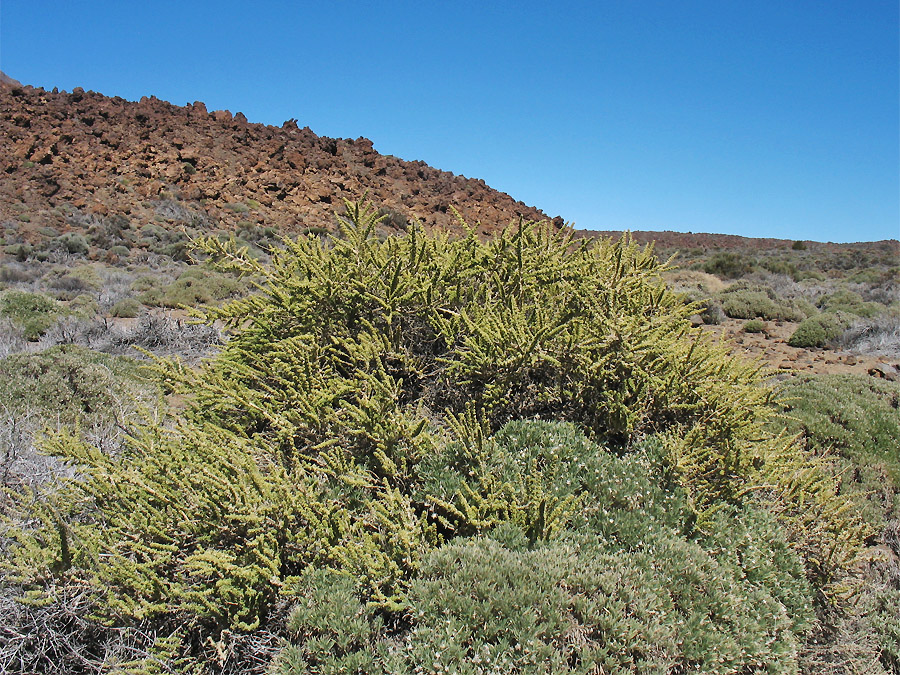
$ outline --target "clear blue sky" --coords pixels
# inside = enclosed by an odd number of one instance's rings
[[[0,9],[0,69],[26,84],[69,90],[77,86],[134,100],[150,94],[179,105],[197,100],[246,115],[250,121],[278,124],[292,117],[322,136],[370,138],[378,151],[475,178],[586,229],[676,230],[838,241],[900,238],[900,23],[897,0],[691,0],[567,2],[327,1],[310,2],[3,0]]]

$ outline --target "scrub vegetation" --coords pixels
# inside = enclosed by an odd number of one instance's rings
[[[402,236],[378,237],[383,212],[363,202],[346,204],[337,235],[311,234],[285,240],[262,256],[241,243],[210,237],[194,242],[205,267],[127,279],[128,292],[102,300],[186,299],[198,322],[171,327],[168,339],[184,348],[186,336],[225,333],[228,339],[198,338],[209,355],[193,365],[166,350],[158,315],[130,304],[116,313],[135,315],[131,343],[164,354],[138,362],[73,345],[0,359],[0,371],[13,382],[38,381],[32,392],[19,383],[4,405],[30,419],[48,467],[41,480],[6,479],[3,494],[0,671],[79,673],[667,673],[842,672],[836,666],[888,673],[898,665],[898,636],[891,608],[898,595],[896,505],[896,388],[848,380],[799,380],[775,390],[765,369],[734,356],[690,321],[715,297],[691,299],[664,281],[670,269],[632,239],[584,241],[544,224],[519,222],[491,238],[425,233],[413,223]],[[852,296],[823,295],[821,303],[745,284],[716,290],[721,305],[764,308],[747,320],[868,310]],[[9,325],[22,327],[23,317],[74,310],[69,299],[25,303],[14,289],[3,294]],[[845,473],[877,464],[894,501],[871,499],[867,474],[850,486]],[[875,540],[895,554],[867,567],[860,562]],[[877,413],[834,420],[837,400]],[[709,269],[738,269],[740,261],[722,259]],[[877,589],[863,592],[864,574],[877,575]],[[117,429],[113,441],[92,429]],[[835,421],[832,434],[816,415]],[[47,419],[57,407],[72,414]]]

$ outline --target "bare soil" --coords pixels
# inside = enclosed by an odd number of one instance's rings
[[[704,330],[722,339],[737,354],[762,361],[770,368],[786,375],[794,375],[802,373],[819,374],[872,374],[880,363],[900,367],[900,359],[879,356],[875,357],[822,348],[795,348],[786,343],[799,324],[785,321],[766,321],[766,331],[758,333],[747,333],[743,331],[744,320],[728,319],[720,325],[702,326]]]

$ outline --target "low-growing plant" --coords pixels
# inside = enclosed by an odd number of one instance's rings
[[[135,298],[124,298],[113,305],[109,311],[110,316],[120,318],[134,318],[140,315],[144,309],[143,305]]]
[[[900,490],[900,458],[896,451],[900,444],[900,384],[877,379],[864,375],[812,375],[790,381],[781,386],[784,394],[784,417],[778,422],[785,424],[791,433],[801,433],[813,450],[818,453],[836,452],[864,472],[880,465],[885,469],[894,488]],[[870,482],[864,490],[876,495],[881,493],[882,486]]]
[[[34,247],[30,244],[26,243],[7,244],[4,249],[5,253],[14,257],[17,261],[22,262],[26,261],[31,256],[34,251]]]
[[[787,341],[790,346],[801,348],[812,348],[823,347],[831,341],[839,337],[849,325],[851,320],[846,314],[826,312],[803,320]]]
[[[846,289],[842,289],[832,294],[820,298],[819,305],[824,311],[835,313],[841,312],[854,315],[865,318],[871,318],[884,311],[884,307],[872,302],[865,302],[859,294]]]
[[[533,524],[513,522],[522,505],[500,505],[489,520],[480,520],[482,533],[461,537],[426,554],[409,591],[406,625],[399,631],[386,625],[382,615],[363,602],[367,595],[357,579],[335,570],[309,569],[297,583],[298,600],[287,623],[295,643],[279,656],[274,672],[289,675],[316,669],[331,673],[356,668],[365,672],[398,673],[452,671],[464,664],[478,664],[486,673],[497,669],[523,673],[674,672],[690,667],[706,672],[732,672],[765,664],[774,672],[794,672],[801,635],[812,620],[811,596],[800,561],[782,538],[772,518],[756,507],[719,514],[711,538],[693,531],[684,496],[660,470],[665,466],[653,444],[621,459],[595,446],[569,425],[514,422],[484,446],[496,485],[509,478],[529,483],[544,482],[544,496],[579,495],[577,516],[552,536],[535,538]],[[454,473],[459,484],[472,483],[470,464],[436,460],[437,479],[445,486]],[[534,487],[510,491],[515,499],[534,491]],[[544,509],[548,523],[553,507]]]
[[[37,341],[53,324],[58,316],[64,313],[64,309],[57,301],[42,294],[23,291],[9,290],[0,295],[0,316],[9,318],[22,328],[25,338],[30,341]]]
[[[216,356],[197,369],[172,359],[156,362],[158,380],[183,406],[176,418],[139,425],[114,458],[65,431],[48,439],[47,450],[77,467],[77,478],[14,497],[26,526],[13,529],[7,574],[35,602],[44,602],[59,583],[88,588],[98,619],[119,626],[147,625],[178,638],[177,654],[192,668],[205,645],[264,626],[283,597],[323,584],[292,624],[297,638],[277,667],[342,671],[400,672],[437,658],[438,638],[454,646],[446,658],[460,667],[476,657],[500,669],[511,657],[538,673],[548,663],[577,672],[610,667],[737,672],[766,668],[793,673],[814,594],[832,594],[866,533],[834,493],[832,481],[789,439],[764,433],[773,395],[758,367],[727,355],[725,348],[691,328],[689,317],[700,308],[667,289],[654,253],[629,239],[579,242],[552,227],[519,222],[491,240],[426,235],[414,226],[405,237],[379,238],[376,209],[349,202],[337,237],[286,240],[267,266],[215,237],[198,242],[223,270],[254,281],[258,293],[198,312],[209,328],[222,321],[234,333]],[[334,585],[333,570],[354,582]],[[536,418],[569,424],[521,423]]]
[[[900,314],[884,313],[878,317],[873,319],[855,321],[834,340],[836,347],[858,353],[870,355],[881,355],[900,358]]]
[[[839,478],[840,490],[851,499],[877,535],[873,540],[882,544],[881,555],[867,555],[866,583],[859,588],[855,611],[829,619],[831,633],[840,635],[847,648],[841,660],[850,667],[865,670],[879,660],[887,672],[894,672],[899,661],[897,609],[900,596],[900,535],[900,457],[895,450],[900,444],[900,384],[876,379],[865,375],[807,375],[783,383],[783,416],[772,423],[799,435],[808,448],[824,459],[824,464]],[[825,671],[825,665],[834,659],[826,656],[825,663],[818,658],[808,672]]]
[[[727,279],[737,279],[750,273],[754,268],[754,263],[741,254],[733,252],[719,252],[710,257],[703,265],[703,271]]]
[[[56,238],[55,243],[57,247],[66,252],[73,255],[84,255],[89,251],[90,246],[84,235],[78,232],[67,232]]]
[[[70,345],[51,348],[34,354],[19,354],[0,359],[0,378],[4,383],[0,404],[12,409],[30,409],[69,425],[92,421],[85,416],[99,416],[107,420],[116,420],[115,416],[137,391],[137,368],[133,360],[94,352],[79,346]]]
[[[198,267],[189,267],[173,282],[166,286],[151,286],[138,297],[146,305],[174,308],[183,307],[195,307],[223,300],[239,294],[244,286],[236,279],[230,276]]]
[[[723,310],[728,317],[743,319],[751,319],[799,321],[807,315],[798,307],[796,302],[779,297],[772,289],[766,286],[744,282],[738,282],[722,291],[719,295]]]
[[[742,328],[744,332],[749,333],[760,333],[766,331],[766,323],[763,321],[755,319],[752,319],[745,322]]]

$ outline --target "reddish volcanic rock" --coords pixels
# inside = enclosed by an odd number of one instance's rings
[[[0,220],[17,221],[20,231],[51,227],[64,231],[72,224],[64,217],[69,206],[102,214],[126,214],[137,225],[159,221],[157,209],[160,200],[175,201],[199,218],[220,229],[231,230],[248,221],[275,227],[288,234],[310,227],[331,227],[342,199],[356,199],[367,193],[374,203],[391,209],[395,227],[416,218],[426,226],[462,231],[451,206],[481,232],[489,232],[520,217],[531,220],[546,220],[547,215],[487,186],[484,182],[431,168],[423,162],[410,162],[377,153],[369,139],[334,139],[320,136],[290,120],[278,127],[249,123],[243,114],[208,110],[200,101],[181,108],[149,96],[137,103],[76,89],[71,93],[46,91],[12,82],[0,88],[0,169],[4,177],[0,187]]]

